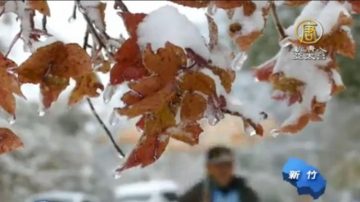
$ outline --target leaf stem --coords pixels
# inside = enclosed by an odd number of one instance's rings
[[[275,24],[279,35],[280,36],[280,40],[281,40],[287,37],[287,35],[285,33],[284,28],[281,23],[278,16],[275,3],[273,2],[275,1],[271,1],[270,4],[271,11],[273,18]]]

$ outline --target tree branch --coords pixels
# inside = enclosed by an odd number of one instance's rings
[[[117,144],[111,132],[106,125],[97,112],[90,98],[86,98],[88,104],[93,114],[97,120],[104,130],[106,134],[110,140],[113,146],[119,154],[121,157],[125,157],[125,153],[122,150]],[[83,45],[83,49],[86,50],[89,45],[88,46],[89,34],[89,27],[88,25],[85,33]]]
[[[93,104],[90,99],[91,98],[86,98],[87,102],[93,114],[97,120],[103,128],[105,130],[106,134],[110,140],[114,147],[117,151],[122,157],[125,157],[125,155],[121,148],[118,146],[111,133],[111,132],[102,120],[100,116],[98,114]]]
[[[287,35],[285,33],[284,28],[281,23],[278,16],[276,9],[276,6],[274,2],[272,0],[270,3],[271,11],[273,18],[275,24],[279,35],[280,36],[280,40],[281,40],[287,37]]]
[[[114,7],[114,9],[119,9],[124,12],[130,12],[128,8],[122,0],[115,0]]]
[[[5,57],[9,57],[8,56],[16,43],[21,37],[21,32],[22,34],[21,30],[18,34],[16,34],[10,45],[8,50],[5,55]]]

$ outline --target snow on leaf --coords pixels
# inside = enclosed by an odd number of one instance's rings
[[[332,1],[325,2],[311,1],[304,8],[301,14],[298,16],[293,25],[290,26],[286,31],[287,35],[289,35],[292,41],[298,45],[302,45],[297,39],[295,34],[296,26],[301,22],[306,19],[312,19],[317,21],[322,26],[323,30],[323,35],[320,39],[314,46],[317,48],[322,48],[329,52],[329,54],[337,53],[349,57],[353,58],[355,55],[355,42],[353,39],[351,32],[350,27],[352,23],[352,18],[346,6],[346,2]]]
[[[187,17],[179,12],[176,8],[169,6],[165,6],[153,11],[144,18],[144,19],[139,25],[137,30],[138,42],[139,46],[144,49],[150,44],[152,49],[155,51],[160,48],[165,46],[168,42],[179,47],[184,49],[189,48],[191,49],[204,58],[209,59],[209,50],[205,41],[199,30],[197,28]]]
[[[15,100],[14,94],[15,94],[19,96],[23,96],[20,88],[20,84],[12,69],[16,68],[16,64],[12,61],[6,58],[0,52],[0,97],[1,95],[0,103],[0,107],[1,107],[8,113],[14,116],[15,116],[16,103]]]
[[[97,76],[96,73],[90,73],[77,78],[75,78],[76,82],[76,86],[75,87],[71,93],[68,104],[73,105],[77,103],[83,99],[85,97],[96,97],[100,95],[99,90],[104,90],[104,87]]]
[[[28,0],[27,2],[32,9],[35,10],[39,11],[42,14],[48,16],[50,16],[50,11],[49,7],[47,3],[47,0]]]
[[[166,147],[169,141],[170,136],[168,134],[164,133],[166,129],[175,125],[175,118],[169,107],[167,105],[163,105],[162,108],[152,114],[146,115],[144,123],[144,132],[135,148],[128,157],[125,163],[121,168],[117,169],[118,173],[126,169],[137,166],[141,166],[143,167],[148,165],[160,158]]]
[[[295,133],[301,130],[311,121],[319,121],[324,112],[326,104],[330,99],[334,92],[334,88],[339,87],[339,90],[342,86],[343,88],[341,79],[335,69],[336,65],[333,58],[329,57],[326,61],[316,60],[294,60],[291,55],[294,47],[291,45],[286,47],[282,47],[280,51],[276,57],[266,62],[265,65],[260,65],[263,69],[257,70],[257,76],[265,78],[266,79],[258,79],[271,83],[275,91],[274,98],[280,100],[288,99],[289,105],[293,105],[291,114],[283,123],[278,132],[291,133]],[[266,72],[266,76],[264,76],[261,72]]]
[[[255,7],[249,7],[252,9],[250,11],[245,9],[248,7],[236,8],[233,15],[231,16],[229,24],[229,34],[237,45],[243,51],[247,51],[259,36],[261,35],[264,28],[268,12],[270,8],[268,2],[251,2],[252,4],[248,3],[245,5],[252,5]]]
[[[59,95],[69,84],[69,78],[77,78],[92,72],[91,61],[87,53],[77,44],[65,44],[61,42],[56,42],[40,48],[28,58],[25,62],[21,64],[17,70],[20,82],[27,83],[40,84],[41,93],[43,97],[42,101],[45,108],[49,108],[54,101],[56,101]]]
[[[189,92],[185,94],[183,99],[182,99],[180,115],[182,121],[196,121],[202,118],[206,109],[207,105],[207,102],[205,98],[201,95],[195,93],[191,93]]]
[[[210,67],[210,69],[213,73],[219,77],[221,81],[221,84],[224,88],[227,93],[229,93],[231,91],[233,82],[234,82],[236,76],[234,71],[232,70],[224,69],[217,67],[214,66]]]
[[[163,88],[151,95],[139,101],[132,105],[124,107],[125,108],[119,108],[118,111],[121,115],[125,115],[129,117],[135,117],[145,113],[154,112],[158,111],[160,109],[166,104],[174,97],[175,93],[175,87],[173,83],[169,83]]]
[[[190,145],[195,145],[199,143],[199,137],[203,130],[200,126],[200,124],[196,122],[183,122],[185,123],[180,123],[179,125],[172,127],[168,128],[166,131],[171,137],[177,140],[181,141]]]
[[[13,151],[23,146],[23,144],[19,137],[14,134],[10,129],[6,128],[0,128],[0,154],[2,154]]]

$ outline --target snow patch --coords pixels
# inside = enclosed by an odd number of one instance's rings
[[[184,15],[180,14],[176,8],[169,6],[164,6],[150,13],[139,25],[137,31],[138,39],[138,43],[140,47],[145,48],[147,44],[151,44],[152,48],[156,50],[164,46],[167,41],[183,48],[190,48],[205,59],[209,59],[209,51],[207,47],[204,39],[195,25],[190,22]]]

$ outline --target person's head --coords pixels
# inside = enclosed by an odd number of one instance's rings
[[[231,149],[221,146],[215,146],[217,147],[213,147],[208,150],[206,159],[207,169],[208,176],[213,180],[220,186],[226,186],[230,183],[233,178],[234,174],[234,155]]]

